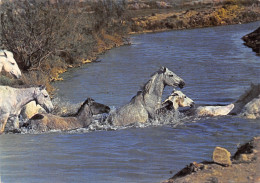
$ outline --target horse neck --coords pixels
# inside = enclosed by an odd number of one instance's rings
[[[85,103],[83,107],[80,107],[79,111],[77,112],[77,116],[76,116],[79,120],[79,121],[83,122],[89,118],[93,117],[92,116],[91,110],[89,106],[86,104]]]
[[[1,73],[3,66],[3,62],[2,64],[0,60],[0,73]]]
[[[162,75],[156,74],[158,75],[153,76],[149,82],[144,86],[145,90],[143,93],[144,97],[144,102],[152,104],[153,103],[155,108],[159,108],[161,104],[161,100],[164,88],[165,88],[165,86],[162,80]]]
[[[35,100],[34,96],[35,88],[28,88],[24,89],[16,89],[17,95],[16,94],[17,98],[16,96],[17,103],[17,107],[20,109],[27,104],[32,101]]]
[[[235,107],[233,109],[230,113],[233,114],[237,114],[241,112],[244,106],[255,98],[259,96],[260,94],[260,84],[256,85],[252,85],[245,93],[240,96],[238,100],[234,103]]]
[[[174,99],[173,99],[172,103],[173,101],[173,106],[176,111],[179,107],[179,106],[178,102]]]

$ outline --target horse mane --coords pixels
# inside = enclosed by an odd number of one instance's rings
[[[145,83],[141,89],[144,93],[148,93],[151,87],[154,82],[156,77],[158,76],[159,72],[158,70],[157,72],[156,72],[150,76],[152,77],[147,81],[149,82]]]
[[[234,104],[235,105],[234,109],[228,114],[236,114],[240,113],[244,106],[255,98],[259,96],[260,94],[260,84],[254,84],[252,82],[250,88],[245,91],[238,99]]]
[[[80,107],[75,115],[78,116],[79,115],[82,110],[83,112],[83,110],[85,106],[86,104],[87,106],[88,99],[86,99],[82,105]]]
[[[256,84],[251,83],[251,87],[245,91],[245,93],[241,95],[235,103],[247,103],[254,99],[255,98],[259,95],[260,95],[260,84],[254,85]]]
[[[75,117],[79,115],[81,111],[83,111],[86,104],[87,106],[88,99],[86,99],[81,105],[79,108],[76,113],[69,114],[63,115],[61,116],[64,117]]]

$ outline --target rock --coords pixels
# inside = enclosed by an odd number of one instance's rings
[[[242,183],[247,182],[253,183],[258,182],[260,183],[260,136],[254,138],[250,141],[240,146],[235,154],[232,158],[232,166],[220,166],[219,162],[205,161],[201,163],[192,163],[169,179],[162,183],[190,183],[199,182],[197,183],[204,182],[210,183],[225,182],[238,182]],[[230,161],[230,153],[225,149],[217,146],[214,152],[216,157],[221,155],[227,158],[214,157],[221,160],[228,159],[224,161]],[[197,169],[198,165],[203,168]]]
[[[45,112],[45,111],[40,105],[36,105],[36,103],[37,102],[33,101],[29,103],[28,103],[22,110],[20,114],[23,118],[24,119],[29,119],[36,114],[41,112]]]
[[[245,154],[241,154],[240,157],[240,161],[245,161],[243,162],[248,161],[248,156]]]
[[[247,161],[251,159],[250,158],[248,155],[253,154],[255,154],[254,150],[256,150],[257,142],[260,144],[259,141],[260,143],[260,137],[257,137],[252,140],[246,143],[239,147],[237,151],[232,158],[235,160],[239,160],[241,161],[245,160],[245,155],[247,160]]]
[[[224,148],[218,147],[216,147],[213,153],[213,160],[214,162],[222,165],[229,166],[232,164],[231,159],[231,153],[229,151]]]
[[[192,163],[191,163],[184,168],[183,169],[173,176],[173,178],[182,177],[190,174],[194,172],[196,172],[200,170],[204,169],[204,165],[200,163],[194,162]]]
[[[242,38],[245,42],[244,44],[249,47],[253,49],[252,50],[258,54],[259,56],[260,52],[260,27],[251,33],[246,35]]]
[[[156,1],[156,4],[158,8],[171,8],[172,6],[166,2],[162,1]]]

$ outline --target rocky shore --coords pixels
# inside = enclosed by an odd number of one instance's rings
[[[260,56],[260,26],[259,28],[252,32],[244,36],[243,36],[242,40],[243,39],[245,43],[244,44],[249,47],[252,48],[253,51],[257,53],[256,54]]]
[[[203,162],[199,163],[195,162],[191,163],[177,173],[171,178],[161,183],[199,183],[203,182],[212,183],[224,183],[228,182],[245,183],[256,183],[260,182],[260,136],[254,138],[250,141],[239,147],[235,154],[231,158],[231,154],[225,149],[220,147],[216,147],[213,153],[212,157],[212,161]]]

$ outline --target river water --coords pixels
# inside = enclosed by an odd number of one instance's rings
[[[159,182],[170,177],[179,170],[191,162],[196,161],[210,160],[215,146],[222,146],[234,153],[238,145],[249,140],[254,136],[260,135],[260,120],[249,120],[234,116],[203,118],[197,119],[187,118],[178,123],[163,125],[154,125],[143,128],[135,127],[112,131],[101,130],[92,132],[83,131],[67,133],[29,134],[5,134],[0,137],[0,182],[24,183],[33,182],[93,182],[97,183],[108,182]],[[251,82],[259,83],[260,74],[260,58],[248,48],[243,45],[242,36],[254,30],[259,26],[260,22],[255,23],[208,28],[137,35],[131,37],[132,45],[124,46],[110,50],[98,59],[102,62],[87,64],[81,68],[73,69],[63,75],[65,80],[54,84],[59,89],[58,96],[73,103],[83,102],[87,97],[92,97],[98,102],[103,103],[116,108],[130,101],[143,84],[148,81],[151,74],[158,70],[160,66],[166,66],[186,81],[186,85],[182,91],[195,101],[197,105],[203,105],[228,104],[235,101],[249,86]],[[169,87],[165,89],[164,98],[173,89]]]

